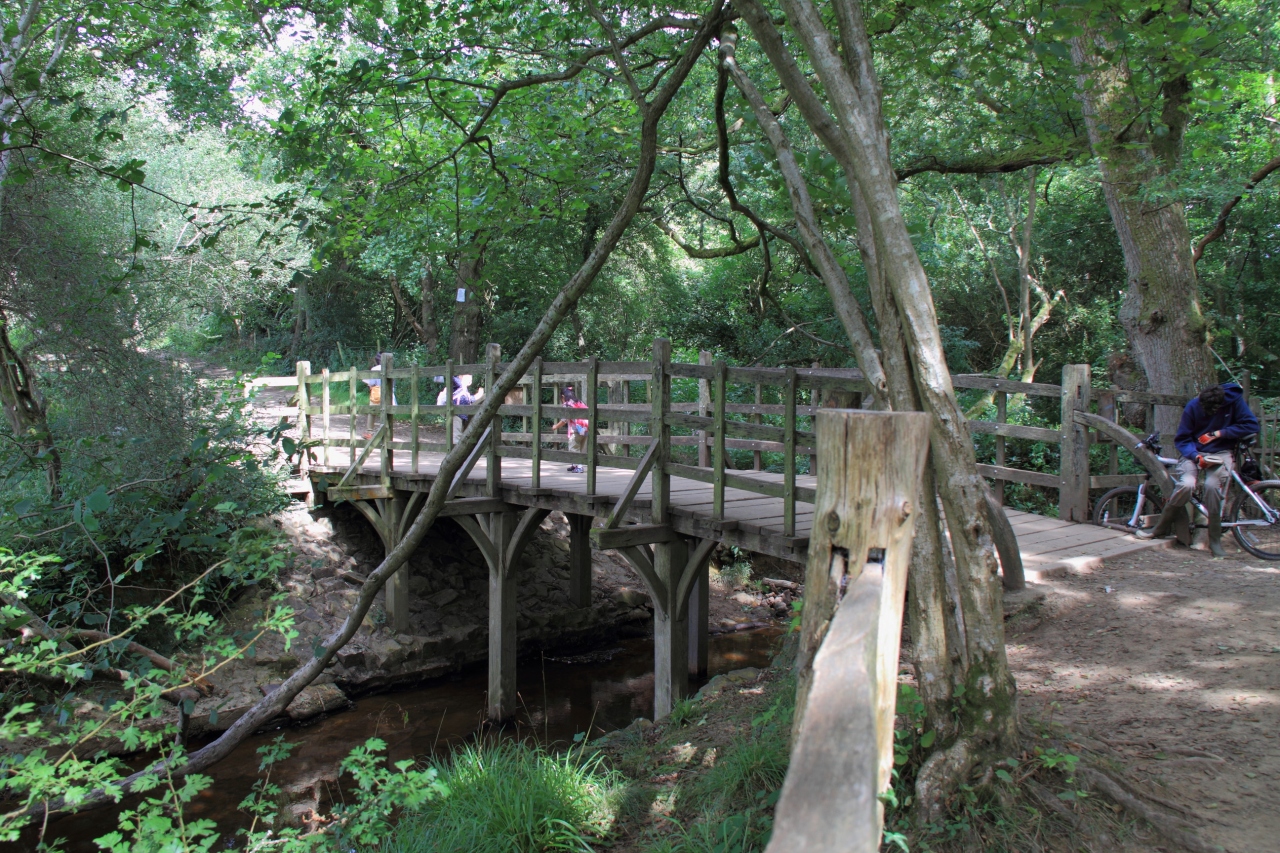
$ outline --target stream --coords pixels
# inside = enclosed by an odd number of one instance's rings
[[[338,764],[351,750],[375,735],[387,743],[386,756],[392,760],[440,755],[475,737],[483,726],[488,668],[482,663],[451,676],[421,686],[359,698],[351,709],[323,718],[314,724],[256,733],[207,773],[215,780],[183,813],[186,820],[205,819],[214,821],[222,835],[214,849],[233,849],[236,829],[247,828],[251,817],[238,808],[259,777],[258,749],[280,736],[295,746],[289,758],[272,768],[272,779],[298,803],[324,803],[341,795],[336,782]],[[620,640],[615,647],[572,656],[551,655],[521,660],[518,675],[520,710],[514,723],[503,729],[503,736],[555,744],[571,743],[574,735],[590,729],[592,737],[624,727],[638,717],[653,717],[653,638]],[[768,666],[782,628],[767,628],[754,631],[710,636],[709,676],[747,667]],[[51,822],[46,837],[65,839],[64,850],[81,853],[99,850],[92,840],[115,828],[116,809],[69,816]],[[35,849],[34,835],[28,831],[16,849]],[[694,691],[705,681],[694,681],[690,686]]]

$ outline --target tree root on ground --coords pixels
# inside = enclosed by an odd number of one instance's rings
[[[934,753],[920,766],[915,783],[916,817],[917,823],[926,824],[939,822],[945,815],[947,798],[957,781],[965,779],[976,763],[977,758],[970,739],[960,738],[946,749]]]
[[[1195,853],[1220,853],[1221,849],[1202,840],[1191,825],[1182,819],[1162,813],[1126,791],[1124,786],[1109,775],[1094,768],[1081,767],[1076,770],[1076,776],[1137,817],[1145,821],[1168,839]]]

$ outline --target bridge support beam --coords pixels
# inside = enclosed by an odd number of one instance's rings
[[[488,702],[488,715],[491,720],[500,721],[510,718],[516,710],[516,660],[517,648],[516,597],[514,567],[508,559],[507,550],[515,524],[516,515],[512,512],[490,514],[489,532],[495,546],[497,563],[489,565]]]
[[[515,570],[524,548],[550,510],[532,507],[519,514],[512,505],[507,510],[489,513],[485,516],[459,515],[454,519],[469,535],[483,554],[489,569],[488,692],[488,716],[491,721],[500,722],[513,716],[517,707],[516,682],[517,640]]]
[[[655,679],[654,718],[659,719],[670,713],[676,702],[683,698],[688,691],[689,655],[687,609],[678,606],[675,595],[688,559],[688,547],[682,538],[674,542],[656,543],[654,550],[654,571],[661,583],[659,592],[664,600],[659,604],[655,595],[654,631]]]
[[[701,678],[707,677],[709,665],[709,594],[708,563],[704,561],[701,566],[694,568],[695,575],[688,602],[688,672],[690,676]]]
[[[379,487],[369,492],[386,496],[360,500],[354,493],[339,493],[339,499],[348,499],[357,510],[361,512],[375,529],[384,547],[384,556],[389,553],[398,545],[425,500],[425,493],[397,493]],[[406,633],[409,629],[409,568],[407,562],[388,579],[384,588],[384,604],[388,622],[397,633]]]
[[[592,582],[592,567],[590,534],[592,517],[587,515],[567,514],[570,530],[569,571],[569,596],[571,604],[577,608],[585,608],[591,606]]]

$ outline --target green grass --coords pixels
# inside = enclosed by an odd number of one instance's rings
[[[604,768],[597,757],[583,757],[579,751],[556,755],[537,745],[488,742],[463,748],[448,761],[435,764],[450,794],[401,819],[391,837],[377,849],[383,853],[540,853],[544,851],[592,851],[591,840],[608,836],[621,792],[621,778]]]

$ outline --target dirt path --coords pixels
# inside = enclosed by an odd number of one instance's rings
[[[1237,852],[1280,850],[1280,593],[1280,565],[1257,560],[1228,541],[1229,558],[1217,559],[1183,549],[1140,552],[1107,560],[1103,569],[1045,583],[1043,604],[1010,623],[1009,654],[1017,678],[1022,709],[1042,720],[1054,720],[1116,748],[1132,770],[1164,787],[1165,795],[1206,821],[1200,833],[1209,842]]]

